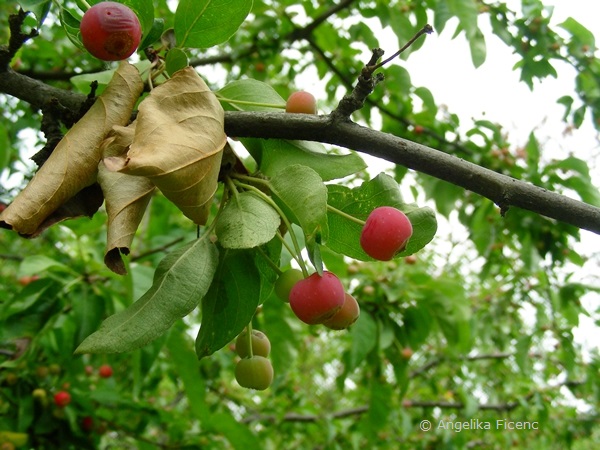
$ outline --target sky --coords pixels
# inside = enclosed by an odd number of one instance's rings
[[[556,103],[556,99],[565,94],[572,94],[574,85],[574,69],[557,63],[558,79],[549,78],[540,83],[536,83],[533,92],[519,80],[519,73],[512,70],[519,57],[496,37],[487,38],[487,61],[477,70],[472,64],[467,41],[462,35],[451,40],[456,25],[449,23],[441,34],[428,35],[422,49],[409,57],[403,64],[409,72],[414,86],[425,86],[431,90],[438,104],[446,104],[450,112],[457,113],[464,124],[469,118],[486,119],[503,124],[509,132],[511,142],[521,145],[526,143],[529,133],[535,129],[536,135],[544,144],[544,157],[562,159],[572,154],[589,162],[593,178],[600,186],[600,146],[597,133],[588,122],[579,129],[565,132],[567,128],[562,119],[565,109]],[[550,26],[555,26],[571,16],[592,32],[600,43],[600,0],[556,0],[544,2],[549,6],[555,6]],[[577,271],[574,278],[600,286],[598,266],[600,259],[600,235],[581,230],[582,241],[575,250],[592,258],[582,269]],[[581,325],[574,332],[576,339],[588,349],[599,346],[595,337],[597,330],[591,318],[580,316]],[[598,309],[600,294],[591,294],[582,299],[582,303],[590,312]],[[488,21],[480,17],[480,27],[484,30],[489,29]],[[520,1],[508,1],[512,8],[519,10]]]
[[[447,26],[441,34],[428,36],[423,48],[410,57],[406,64],[414,84],[426,86],[432,90],[436,99],[463,117],[485,117],[491,120],[500,122],[508,127],[512,135],[522,142],[526,140],[531,129],[538,128],[543,136],[543,132],[557,137],[547,150],[552,152],[552,157],[562,157],[582,145],[591,150],[597,148],[596,133],[589,124],[575,131],[569,136],[562,135],[565,128],[561,120],[565,108],[555,102],[559,96],[572,93],[574,70],[560,63],[553,63],[559,73],[558,79],[548,78],[536,84],[533,92],[523,83],[519,81],[519,72],[512,70],[519,58],[509,48],[496,37],[488,37],[487,42],[488,57],[485,63],[477,70],[472,65],[466,40],[463,35],[451,40],[454,26]],[[555,27],[570,16],[586,27],[600,39],[600,3],[596,0],[558,0],[544,2],[555,7],[551,23]],[[480,27],[484,30],[489,30],[489,22],[483,15],[480,19]]]

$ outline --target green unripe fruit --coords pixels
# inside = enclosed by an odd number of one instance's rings
[[[252,344],[252,355],[257,356],[268,357],[271,347],[270,341],[265,334],[257,330],[252,330],[252,334],[251,338]],[[236,338],[235,349],[237,354],[242,358],[246,358],[250,356],[247,330],[245,330]]]
[[[237,364],[235,370],[235,377],[240,386],[250,389],[261,390],[267,389],[272,383],[274,374],[272,364],[267,358],[260,356],[253,356],[253,357],[240,360]]]
[[[274,287],[275,292],[278,297],[286,302],[289,302],[289,295],[291,290],[296,283],[304,278],[302,271],[295,269],[289,269],[281,274],[276,281]]]

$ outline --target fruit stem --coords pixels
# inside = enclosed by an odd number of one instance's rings
[[[300,266],[305,277],[308,277],[308,271],[304,262],[300,256],[301,254],[301,249],[296,236],[293,231],[292,226],[285,214],[278,205],[274,202],[272,198],[256,187],[234,179],[232,180],[233,184],[253,192],[261,198],[272,207],[274,208],[281,218],[289,232],[297,256],[294,256],[294,252],[289,251],[295,258]],[[286,243],[282,236],[282,242]]]
[[[294,259],[299,265],[303,273],[304,277],[307,277],[309,274],[299,253],[298,253],[292,248],[281,234],[279,231],[276,235],[283,245]]]
[[[346,213],[328,204],[327,203],[327,208],[328,210],[345,218],[362,226],[364,226],[366,222],[362,220]]]
[[[225,179],[226,184],[228,189],[233,196],[234,196],[237,202],[238,199],[238,192],[236,187],[232,179],[228,176],[226,176]]]
[[[87,12],[91,7],[91,5],[85,0],[79,0],[79,3],[85,7]]]
[[[227,202],[227,197],[226,192],[224,192],[216,214],[215,215],[215,216],[208,226],[205,228],[204,233],[199,237],[204,238],[210,235],[215,228],[218,220],[223,210],[225,205]]]
[[[252,322],[250,321],[246,327],[247,332],[247,336],[248,352],[249,358],[251,358],[255,355],[253,355],[252,341]]]
[[[269,266],[276,272],[279,277],[283,272],[280,267],[271,260],[261,247],[256,247],[257,250],[259,254],[264,257]]]

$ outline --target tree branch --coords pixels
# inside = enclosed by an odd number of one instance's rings
[[[505,212],[510,206],[527,210],[600,234],[600,209],[590,205],[493,171],[426,146],[392,135],[361,126],[353,122],[334,121],[328,116],[300,115],[265,112],[225,112],[225,130],[228,135],[239,137],[274,138],[316,141],[327,143],[366,153],[432,176],[464,188],[492,200]]]
[[[313,31],[330,17],[336,14],[349,6],[357,0],[342,0],[337,4],[329,8],[329,9],[319,16],[306,26],[302,28],[297,28],[289,34],[285,39],[291,42],[298,40],[305,39],[311,36]]]
[[[62,106],[72,111],[79,111],[83,104],[86,100],[86,96],[78,93],[57,88],[50,86],[40,81],[18,73],[9,68],[5,71],[0,71],[0,92],[13,96],[29,103],[36,109],[41,109],[51,98],[56,98]]]
[[[600,234],[600,209],[590,205],[501,174],[432,148],[347,121],[334,121],[328,116],[299,115],[267,112],[229,112],[225,112],[225,130],[228,135],[239,137],[272,138],[317,141],[343,147],[375,156],[451,183],[490,199],[504,211],[511,207],[521,208]],[[41,82],[17,73],[10,69],[0,73],[0,91],[28,102],[38,109],[50,98],[55,98],[66,108],[78,111],[86,99],[85,95],[51,87]]]

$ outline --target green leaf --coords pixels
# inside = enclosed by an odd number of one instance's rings
[[[39,275],[51,269],[68,273],[72,271],[70,268],[62,263],[44,255],[32,255],[24,258],[20,264],[18,274],[19,277],[26,275]]]
[[[132,9],[136,14],[142,28],[143,35],[146,36],[153,28],[155,23],[154,20],[154,7],[153,0],[119,0],[119,3],[123,3]],[[98,0],[93,3],[98,3],[105,0]],[[140,47],[142,49],[146,47]]]
[[[344,155],[339,155],[328,153],[323,145],[317,143],[304,141],[290,141],[274,139],[265,140],[251,139],[243,139],[242,142],[259,165],[261,172],[268,176],[272,176],[281,170],[292,165],[300,164],[311,168],[325,181],[342,178],[364,170],[366,165],[362,158],[354,152]]]
[[[38,28],[42,26],[43,23],[46,18],[52,4],[51,0],[19,0],[18,2],[21,7],[24,11],[28,11],[33,13],[37,20],[38,24]]]
[[[224,248],[237,249],[257,247],[270,241],[275,235],[280,224],[279,214],[269,205],[253,193],[249,192],[244,192],[234,196],[229,200],[218,219],[215,231],[220,243]]]
[[[261,288],[260,274],[256,266],[253,252],[246,250],[225,250],[222,254],[218,269],[208,292],[202,301],[202,322],[195,346],[198,358],[209,356],[226,345],[242,331],[252,318],[259,303]]]
[[[243,79],[234,81],[226,85],[215,93],[223,105],[224,109],[230,110],[251,111],[282,111],[285,107],[286,102],[270,85],[254,79]]]
[[[532,131],[529,136],[528,141],[525,147],[526,155],[526,159],[528,171],[530,177],[530,181],[536,184],[540,182],[539,168],[540,154],[539,142]]]
[[[327,216],[327,189],[319,175],[311,168],[298,164],[289,166],[279,171],[271,178],[269,183],[275,200],[291,220],[302,228],[307,241],[312,240],[319,242],[326,242],[328,233]]]
[[[586,45],[591,48],[595,48],[595,39],[594,34],[585,27],[580,23],[571,17],[568,17],[565,21],[558,25],[560,27],[564,29],[569,32],[578,43],[582,46]]]
[[[400,47],[405,45],[414,35],[417,30],[415,26],[412,23],[408,15],[401,11],[400,8],[390,8],[389,11],[391,19],[390,25],[398,40],[398,44]],[[404,51],[401,56],[404,60],[415,48],[411,47]]]
[[[255,261],[257,269],[260,273],[261,289],[259,304],[264,303],[273,291],[275,282],[279,275],[279,273],[274,270],[273,265],[279,266],[280,262],[282,247],[283,246],[282,241],[276,237],[265,245],[261,246],[255,254]],[[272,264],[267,261],[270,260]]]
[[[547,173],[555,170],[569,171],[573,172],[562,180],[562,184],[567,187],[576,191],[584,202],[588,203],[595,206],[600,206],[600,193],[594,183],[591,176],[588,165],[585,161],[576,157],[572,156],[563,160],[548,165],[543,172]]]
[[[11,141],[7,130],[4,124],[0,124],[0,172],[9,165],[11,158],[11,151],[12,153],[11,145]]]
[[[388,421],[392,409],[392,399],[394,396],[393,388],[382,380],[372,379],[370,389],[369,408],[363,423],[365,430],[365,436],[373,436],[373,442],[379,442],[379,438],[377,432],[383,428]]]
[[[285,320],[286,314],[291,315],[289,305],[277,298],[272,298],[262,311],[264,323],[261,329],[266,333],[270,340],[272,345],[270,357],[276,374],[281,375],[292,369],[300,348],[299,341],[299,336],[289,324],[295,322]]]
[[[475,0],[447,0],[449,11],[459,19],[460,25],[464,30],[469,41],[479,32],[477,23],[478,17],[478,6]]]
[[[151,28],[144,35],[142,41],[140,45],[140,49],[145,49],[153,44],[159,40],[164,30],[165,23],[164,19],[160,18],[154,19]]]
[[[469,41],[470,48],[472,61],[475,68],[480,67],[485,61],[487,52],[486,48],[486,44],[484,36],[478,28],[475,33]]]
[[[206,384],[203,378],[199,376],[200,366],[194,351],[193,343],[182,327],[174,326],[167,343],[170,359],[173,363],[174,369],[178,377],[183,383],[185,392],[190,410],[199,421],[204,424],[208,423],[210,417],[210,413],[205,398]]]
[[[72,302],[74,321],[77,325],[77,331],[75,337],[75,346],[78,346],[85,338],[98,329],[102,318],[105,314],[105,302],[102,297],[94,295],[90,295],[90,288],[85,283],[82,287],[83,293],[77,292],[77,301]]]
[[[214,413],[211,419],[210,424],[211,428],[216,430],[230,442],[234,449],[239,450],[259,449],[263,447],[256,436],[251,432],[249,427],[244,424],[237,421],[230,413],[222,412]]]
[[[80,24],[80,19],[74,16],[70,11],[63,7],[60,7],[60,20],[63,27],[70,41],[80,49],[85,51],[85,50],[81,41],[79,32]]]
[[[167,73],[172,76],[176,72],[188,66],[189,64],[189,60],[187,54],[182,50],[178,48],[174,48],[169,50],[166,56],[165,60]]]
[[[563,121],[566,121],[571,111],[574,101],[574,99],[570,96],[566,95],[561,97],[557,100],[557,103],[562,104],[565,108],[565,112],[562,118]]]
[[[233,35],[244,21],[252,7],[252,0],[180,0],[175,15],[175,22],[174,27],[178,47],[208,48],[226,41]]]
[[[46,278],[34,282],[25,287],[19,295],[19,300],[13,302],[8,304],[2,304],[3,308],[0,311],[0,317],[2,320],[2,327],[0,327],[0,340],[7,341],[17,338],[22,338],[27,337],[34,338],[52,317],[60,311],[61,307],[59,300],[59,290],[63,287],[55,282]]]
[[[97,331],[91,335],[76,349],[76,353],[101,353],[124,352],[142,347],[168,330],[174,322],[188,314],[197,306],[208,290],[216,270],[218,261],[218,250],[206,237],[191,242],[183,247],[168,254],[159,264],[156,270],[152,286],[141,298],[126,309],[106,319]]]
[[[391,206],[402,210],[408,217],[413,227],[413,234],[405,249],[396,256],[404,256],[414,253],[424,247],[433,237],[437,229],[437,223],[434,211],[427,207],[421,208],[414,205],[403,204],[397,182],[392,177],[382,173],[370,181],[364,182],[361,186],[351,189],[344,186],[328,185],[328,201],[330,205],[358,219],[365,220],[373,209],[382,206]],[[328,211],[329,236],[326,245],[334,251],[359,260],[373,260],[360,248],[360,236],[363,226],[334,212]]]
[[[423,284],[420,289],[423,296],[419,303],[428,309],[437,322],[448,343],[452,346],[451,350],[461,351],[465,351],[469,348],[471,340],[471,330],[469,322],[471,316],[471,312],[469,303],[465,301],[466,296],[463,285],[458,281],[447,279],[438,279],[434,281],[425,279]]]
[[[96,95],[100,95],[111,80],[115,72],[115,69],[111,69],[103,71],[86,74],[76,75],[70,78],[71,83],[81,92],[87,94],[90,92],[90,84],[95,81],[98,82],[98,87],[96,91]],[[137,63],[133,64],[141,73],[147,72],[151,64],[148,60],[144,60]]]
[[[369,313],[365,311],[360,313],[360,315],[357,321],[350,327],[350,332],[352,340],[348,362],[348,367],[345,369],[350,372],[357,368],[361,362],[363,362],[368,354],[375,346],[377,342],[377,323]]]
[[[447,1],[436,1],[434,11],[434,28],[437,34],[441,34],[448,20],[452,18],[452,14],[449,9]]]

